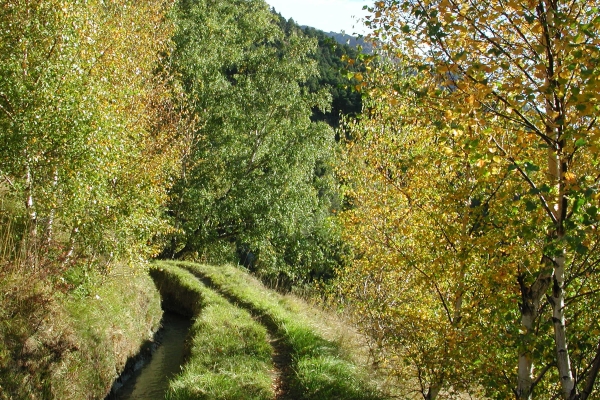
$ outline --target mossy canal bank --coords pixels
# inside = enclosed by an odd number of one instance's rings
[[[0,399],[103,399],[110,390],[115,378],[124,370],[127,360],[137,354],[158,329],[162,315],[159,294],[150,276],[144,272],[133,273],[129,267],[117,267],[108,275],[96,275],[91,271],[80,271],[80,276],[70,277],[68,290],[40,275],[16,269],[0,271]]]
[[[333,399],[356,400],[381,400],[390,398],[376,385],[374,374],[353,356],[359,351],[347,335],[347,325],[340,335],[319,325],[320,312],[299,299],[281,295],[264,287],[258,280],[238,268],[226,265],[214,266],[180,262],[160,262],[153,266],[162,273],[177,273],[190,285],[200,289],[203,300],[203,309],[195,321],[190,334],[191,355],[181,372],[170,384],[166,399],[213,399],[326,400]]]
[[[162,310],[165,310],[161,323],[161,329],[157,332],[152,343],[147,343],[136,356],[130,358],[121,376],[116,379],[112,389],[105,400],[131,400],[135,399],[152,400],[164,399],[171,379],[178,374],[190,351],[186,341],[192,322],[191,318],[199,314],[202,304],[202,297],[193,279],[186,283],[186,274],[162,269],[151,268],[148,275],[153,279],[156,290],[160,294]]]
[[[314,310],[306,304],[291,303],[290,299],[268,289],[242,270],[231,266],[212,266],[184,263],[157,262],[150,268],[150,273],[161,296],[163,309],[193,318],[193,323],[185,340],[184,352],[185,362],[178,366],[181,361],[181,346],[187,327],[179,336],[172,339],[164,338],[165,344],[161,354],[160,348],[142,372],[149,370],[148,379],[133,382],[132,388],[119,399],[146,399],[189,400],[193,399],[228,400],[314,400],[344,399],[349,400],[382,400],[388,398],[370,382],[369,372],[353,361],[342,345],[342,338],[326,338],[311,321],[309,315],[314,315]],[[180,343],[169,372],[161,364],[165,353],[173,352],[169,347],[177,343],[165,343],[171,341]]]

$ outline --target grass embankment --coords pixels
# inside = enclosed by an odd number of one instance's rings
[[[128,358],[138,353],[143,343],[151,338],[154,331],[158,329],[162,313],[159,296],[150,277],[144,273],[133,274],[126,268],[114,272],[109,276],[102,276],[80,270],[78,278],[72,277],[75,283],[66,288],[64,280],[51,279],[44,269],[34,270],[4,259],[0,269],[0,399],[103,399],[107,394],[114,380],[124,367]]]
[[[174,400],[193,399],[273,399],[274,393],[272,386],[271,359],[272,349],[268,343],[267,332],[265,328],[254,320],[248,312],[233,305],[215,292],[204,285],[191,273],[174,265],[160,263],[150,271],[166,303],[164,308],[169,308],[177,312],[192,313],[196,318],[188,338],[189,355],[182,372],[172,380],[166,398]]]
[[[353,400],[380,399],[385,398],[369,383],[366,373],[358,367],[346,356],[347,352],[340,341],[325,339],[325,335],[318,332],[315,321],[311,321],[310,314],[313,310],[308,309],[302,310],[285,297],[267,289],[251,276],[232,266],[212,266],[181,262],[162,262],[157,265],[163,268],[178,266],[186,268],[235,304],[248,310],[284,341],[290,352],[291,361],[285,397],[295,399],[338,399]]]

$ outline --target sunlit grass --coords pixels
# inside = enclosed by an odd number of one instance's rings
[[[0,244],[0,399],[24,399],[28,398],[67,399],[104,398],[129,357],[137,353],[142,343],[152,337],[152,331],[157,330],[162,313],[159,297],[151,279],[140,266],[138,274],[126,267],[115,266],[114,275],[99,274],[82,266],[60,273],[55,263],[42,248],[31,241],[24,240],[16,233],[24,230],[12,223],[11,214],[1,209]],[[74,285],[66,285],[67,280],[71,281]]]
[[[157,292],[148,276],[143,274],[132,276],[125,280],[110,280],[98,284],[92,294],[83,296],[57,292],[51,283],[34,275],[14,271],[9,274],[3,274],[0,285],[0,399],[35,398],[56,398],[67,399],[90,398],[103,398],[130,356],[134,356],[139,350],[142,343],[152,337],[152,331],[157,329],[162,312]]]
[[[195,320],[188,337],[189,355],[181,373],[172,380],[166,398],[171,400],[192,399],[272,399],[274,395],[272,386],[271,357],[272,349],[269,343],[266,329],[254,320],[248,312],[233,305],[212,290],[206,287],[189,272],[172,265],[160,264],[153,270],[152,275],[161,277],[157,282],[164,296],[172,296],[165,288],[180,292],[194,292],[193,297],[201,299],[201,306],[195,314]],[[177,290],[177,284],[182,286]]]
[[[327,339],[315,329],[315,324],[311,323],[309,316],[310,308],[300,310],[298,304],[275,292],[266,289],[253,277],[232,266],[213,266],[188,263],[176,263],[207,280],[226,296],[252,312],[273,329],[285,340],[291,351],[293,376],[290,377],[290,397],[297,399],[379,399],[384,398],[369,381],[369,377],[346,356],[347,352],[338,341]]]
[[[133,273],[126,267],[116,266],[115,270],[116,276],[104,278],[101,284],[98,280],[89,290],[90,294],[83,297],[71,296],[65,299],[66,309],[79,338],[82,348],[73,354],[76,371],[76,380],[66,379],[64,391],[74,398],[85,398],[90,395],[86,391],[86,382],[93,382],[106,388],[107,382],[111,384],[122,371],[128,358],[136,355],[140,350],[143,343],[152,339],[153,333],[158,330],[162,314],[159,295],[150,277],[145,273]]]

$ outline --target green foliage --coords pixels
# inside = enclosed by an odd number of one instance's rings
[[[362,101],[360,92],[355,90],[355,85],[359,83],[353,79],[348,79],[347,74],[348,68],[355,72],[364,71],[364,66],[357,65],[351,66],[347,61],[358,59],[359,50],[346,44],[340,44],[327,33],[310,27],[301,27],[292,20],[285,20],[280,14],[276,13],[280,27],[288,34],[300,34],[318,41],[316,50],[310,57],[317,62],[319,74],[308,79],[305,85],[311,92],[317,92],[326,86],[332,97],[331,110],[325,111],[314,109],[313,120],[324,121],[335,128],[340,127],[340,115],[357,116],[362,110]]]
[[[145,259],[157,252],[150,239],[167,227],[162,215],[170,175],[176,170],[177,122],[173,93],[177,91],[164,70],[159,72],[160,55],[168,51],[173,26],[164,18],[171,2],[162,0],[138,2],[128,0],[75,2],[51,0],[7,0],[0,7],[0,224],[0,320],[0,398],[103,398],[128,357],[134,355],[151,330],[157,327],[161,312],[157,294],[151,282],[140,275],[130,275],[145,268]],[[124,279],[112,281],[116,275]]]
[[[176,45],[171,61],[183,85],[189,110],[195,122],[184,153],[182,174],[173,188],[170,215],[178,231],[172,238],[171,244],[163,253],[163,257],[186,257],[201,258],[228,243],[251,250],[259,261],[256,265],[266,269],[286,269],[284,255],[290,248],[305,252],[304,248],[295,245],[299,240],[306,241],[325,224],[329,198],[320,198],[315,183],[317,166],[331,163],[334,145],[334,134],[326,124],[311,122],[312,109],[327,110],[329,99],[326,91],[309,92],[304,86],[308,79],[316,75],[317,67],[311,56],[315,49],[315,42],[295,34],[285,35],[262,0],[225,2],[202,1],[181,1],[174,14],[177,30],[174,39]]]
[[[85,258],[90,262],[107,264],[114,258],[139,259],[155,252],[147,243],[164,225],[161,219],[161,206],[165,200],[168,174],[174,170],[175,160],[170,157],[176,144],[168,123],[169,85],[166,76],[156,73],[160,53],[167,50],[171,27],[164,18],[169,2],[160,0],[141,3],[124,0],[107,5],[101,1],[79,2],[39,1],[8,1],[0,11],[0,51],[3,55],[0,65],[0,177],[7,199],[18,205],[11,216],[22,220],[27,230],[19,235],[57,254],[54,267],[65,266],[75,258]]]

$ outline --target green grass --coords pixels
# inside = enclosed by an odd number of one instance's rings
[[[86,260],[78,259],[76,263],[62,263],[56,255],[65,250],[43,240],[41,236],[30,235],[22,203],[11,200],[5,187],[0,183],[0,400],[17,399],[104,399],[117,376],[123,369],[129,357],[138,353],[141,346],[150,339],[158,328],[162,314],[159,295],[143,264],[125,267],[115,262],[111,264],[112,269],[101,272],[89,266]]]
[[[179,293],[179,297],[184,298],[193,292],[192,298],[200,299],[195,318],[188,340],[189,355],[181,373],[172,380],[166,398],[171,400],[196,399],[253,399],[260,400],[273,399],[274,395],[272,386],[271,359],[272,348],[269,344],[266,329],[254,320],[248,312],[233,305],[215,292],[205,286],[189,272],[175,266],[160,263],[150,272],[155,278],[164,296],[172,296],[169,289]]]
[[[103,399],[110,389],[113,382],[124,367],[128,357],[135,355],[158,327],[162,315],[159,296],[150,277],[143,272],[133,274],[124,269],[120,275],[102,276],[89,273],[85,290],[75,291],[58,291],[56,285],[44,276],[18,267],[0,272],[0,399],[42,398],[71,399]]]
[[[102,284],[96,283],[90,290],[90,294],[81,298],[70,296],[65,304],[82,346],[81,350],[74,353],[75,362],[70,369],[77,377],[77,381],[67,381],[63,388],[63,393],[69,393],[69,397],[57,396],[54,398],[88,398],[91,392],[86,389],[87,382],[92,382],[99,387],[103,387],[106,394],[113,382],[122,371],[128,358],[137,355],[143,344],[151,340],[154,332],[158,330],[162,314],[159,295],[151,279],[145,271],[134,273],[130,272],[124,267],[121,274],[116,273]]]
[[[302,309],[285,297],[273,291],[265,289],[257,280],[234,266],[212,266],[181,262],[158,264],[184,267],[216,288],[222,294],[242,307],[247,309],[257,316],[269,327],[284,339],[291,352],[293,374],[289,378],[289,397],[296,399],[337,399],[354,400],[381,399],[385,398],[369,381],[368,375],[351,360],[347,356],[347,351],[343,349],[340,342],[328,339],[315,328],[316,324],[310,318],[311,309]]]
[[[202,289],[199,285],[198,279],[187,271],[183,269],[166,266],[163,268],[151,268],[149,272],[161,296],[161,300],[163,309],[175,312],[186,317],[194,317],[198,315],[205,304],[205,300],[202,293]]]

